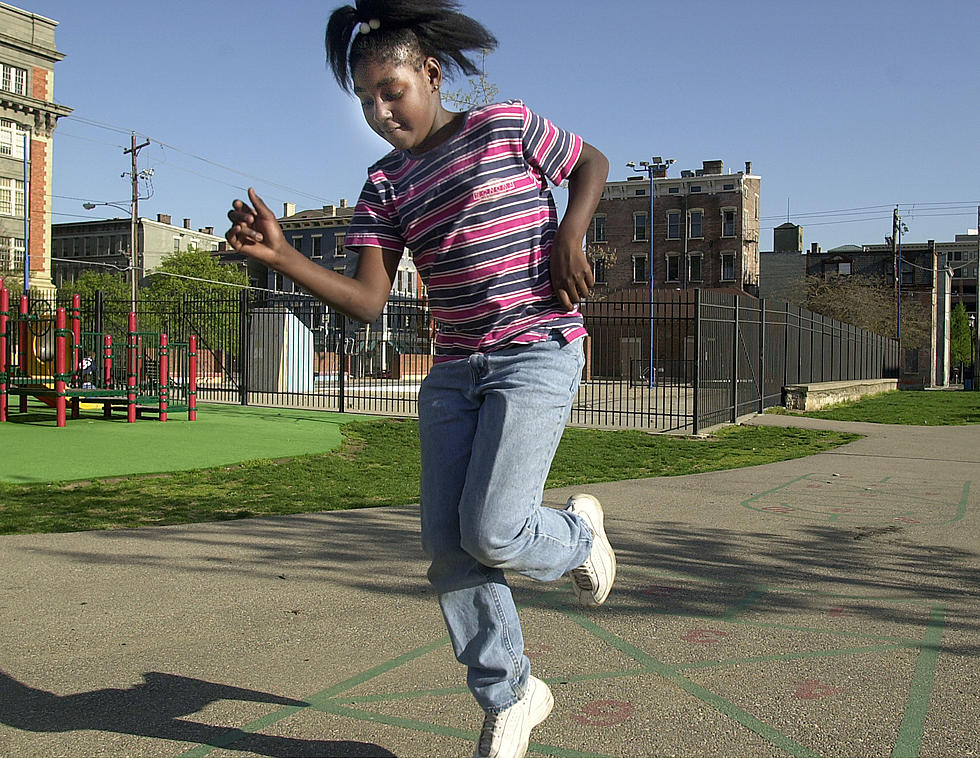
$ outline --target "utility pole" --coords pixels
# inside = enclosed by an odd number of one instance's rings
[[[896,206],[893,211],[891,243],[893,258],[893,290],[896,303],[896,334],[900,337],[900,296],[898,246],[898,230],[900,221],[899,218],[898,207]]]
[[[141,271],[141,263],[137,251],[138,195],[138,181],[139,175],[137,165],[137,158],[139,150],[149,145],[149,139],[137,146],[135,132],[131,132],[131,148],[124,150],[124,154],[131,154],[131,170],[130,174],[132,191],[131,198],[130,262],[129,271],[131,290],[131,312],[136,313],[138,266]]]

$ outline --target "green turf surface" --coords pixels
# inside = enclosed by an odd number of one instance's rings
[[[360,418],[354,415],[317,411],[201,404],[197,421],[188,423],[186,413],[173,414],[165,424],[147,417],[131,424],[123,417],[104,420],[100,411],[83,412],[81,419],[69,419],[65,428],[57,428],[53,409],[31,404],[28,414],[11,414],[12,422],[0,424],[0,481],[12,483],[30,483],[87,479],[189,470],[232,464],[258,459],[276,459],[329,451],[338,447],[342,440],[339,425]]]

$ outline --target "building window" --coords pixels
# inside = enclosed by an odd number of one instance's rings
[[[339,258],[346,257],[346,247],[345,245],[346,235],[339,233],[335,235],[335,250],[334,255]]]
[[[680,239],[680,223],[681,215],[680,211],[669,211],[667,214],[667,239]]]
[[[692,282],[698,282],[702,281],[702,254],[694,254],[689,257],[688,272],[688,280]]]
[[[723,187],[723,191],[734,191],[735,189],[735,185],[733,184],[724,184]]]
[[[632,260],[633,268],[633,283],[648,282],[647,265],[647,256],[634,256]]]
[[[722,266],[721,279],[724,281],[734,281],[735,277],[735,254],[724,254],[721,256]]]
[[[736,233],[736,210],[727,208],[722,210],[722,237],[735,237]]]
[[[646,189],[636,189],[634,192],[634,196],[644,196],[648,193]]]
[[[0,178],[0,215],[24,216],[25,211],[24,204],[24,181],[10,178]]]
[[[606,231],[606,216],[593,216],[593,242],[607,242]]]
[[[303,249],[303,240],[302,236],[294,236],[291,241],[293,248],[302,253]]]
[[[19,160],[24,160],[24,135],[28,132],[25,128],[13,121],[5,119],[0,119],[0,155],[9,157]]]
[[[315,259],[322,258],[322,235],[316,235],[312,237],[312,250],[311,257]]]
[[[851,275],[851,262],[840,262],[837,266],[837,273],[840,275]]]
[[[647,214],[644,212],[635,212],[633,215],[633,241],[646,241],[647,239],[646,227],[647,223]]]
[[[689,237],[693,239],[698,239],[703,237],[703,211],[699,210],[693,210],[688,213],[689,223]]]
[[[593,276],[595,284],[607,284],[607,261],[603,258],[597,258],[592,261]]]
[[[666,281],[671,282],[675,282],[679,280],[680,268],[680,256],[676,254],[670,254],[666,256]]]
[[[176,253],[180,252],[180,242],[181,238],[178,236],[173,236],[173,252]]]
[[[0,268],[9,269],[18,262],[23,260],[25,240],[22,238],[5,237],[7,238],[0,238]]]
[[[680,188],[675,186],[676,187],[669,187],[668,189],[668,193],[671,194],[679,194]]]
[[[17,94],[22,95],[27,94],[26,90],[27,70],[6,64],[0,64],[0,89]]]
[[[692,185],[690,188],[690,192],[693,193],[698,193],[702,192],[702,186],[700,185]]]

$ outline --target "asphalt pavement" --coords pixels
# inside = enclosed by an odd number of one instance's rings
[[[567,580],[545,585],[514,578],[532,670],[551,685],[557,703],[551,717],[533,732],[530,756],[980,756],[980,494],[980,427],[901,427],[764,416],[749,423],[823,427],[861,432],[865,438],[833,451],[791,461],[716,473],[600,484],[546,492],[546,503],[559,508],[573,491],[588,490],[605,504],[608,531],[619,558],[619,580],[604,608],[579,610]],[[482,718],[451,651],[436,600],[427,583],[414,506],[119,531],[0,537],[0,756],[395,756],[404,757],[470,756]]]

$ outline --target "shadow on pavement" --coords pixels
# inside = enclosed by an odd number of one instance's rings
[[[82,730],[91,730],[151,737],[217,747],[267,756],[292,756],[385,757],[396,755],[375,744],[352,741],[310,740],[242,732],[188,720],[181,717],[196,712],[213,702],[221,700],[236,700],[305,707],[306,703],[262,692],[203,681],[198,679],[156,672],[144,673],[144,682],[127,689],[109,688],[62,696],[29,686],[0,671],[0,722],[20,730],[38,733],[57,733]]]

